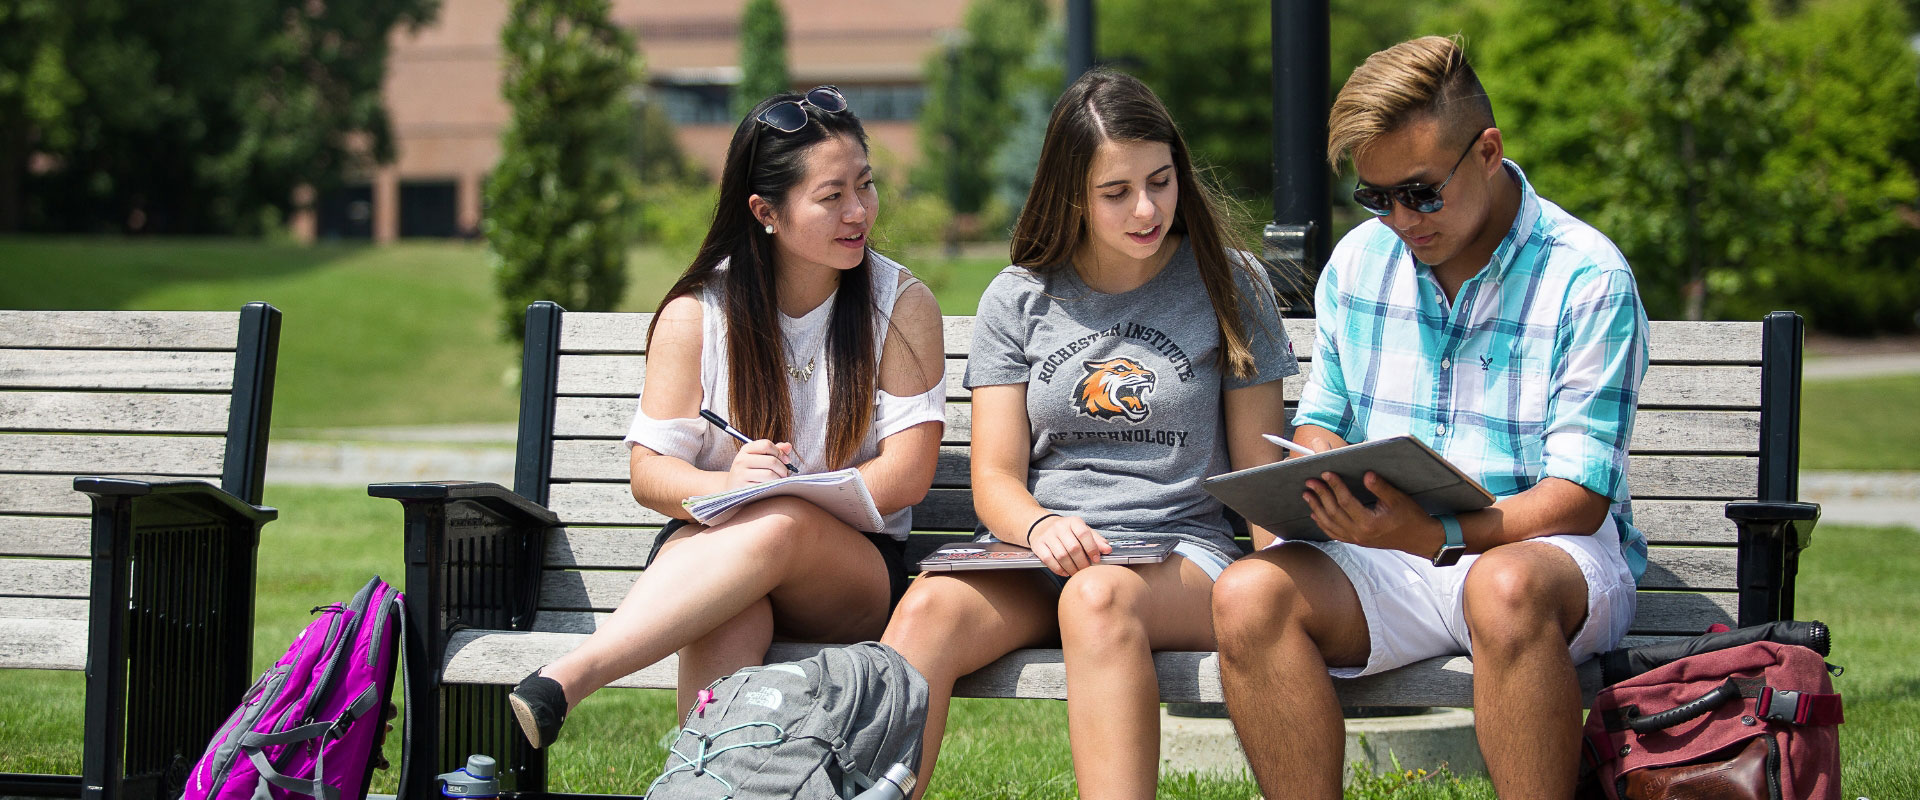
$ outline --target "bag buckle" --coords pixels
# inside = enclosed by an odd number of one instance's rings
[[[1765,719],[1787,722],[1793,724],[1804,724],[1802,710],[1804,697],[1802,692],[1767,687],[1758,704],[1759,715]]]

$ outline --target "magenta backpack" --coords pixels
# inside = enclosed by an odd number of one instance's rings
[[[297,636],[285,654],[257,680],[216,734],[188,778],[183,800],[296,800],[301,796],[322,800],[358,800],[365,796],[371,772],[377,763],[397,663],[403,643],[404,595],[376,576],[345,605],[334,604],[314,609],[318,616]]]

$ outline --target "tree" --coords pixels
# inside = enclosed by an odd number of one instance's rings
[[[1911,29],[1897,0],[1824,0],[1775,11],[1740,0],[1510,0],[1474,4],[1428,23],[1428,29],[1469,31],[1469,52],[1493,100],[1510,152],[1540,192],[1612,237],[1632,263],[1650,314],[1656,317],[1756,316],[1768,303],[1803,309],[1819,324],[1863,330],[1907,325],[1920,293],[1914,281],[1916,141],[1916,66],[1900,32]]]
[[[0,225],[11,202],[21,226],[38,230],[221,233],[257,231],[289,210],[295,185],[330,185],[348,170],[391,157],[390,135],[380,96],[390,34],[397,26],[423,24],[437,11],[438,0],[208,0],[187,4],[142,3],[131,0],[75,0],[51,4],[35,0],[0,11],[0,169]],[[29,153],[49,167],[12,183]],[[24,85],[6,79],[24,63],[31,65]],[[22,96],[5,86],[26,86]]]
[[[505,302],[501,318],[511,338],[524,337],[524,309],[535,300],[552,300],[573,311],[611,310],[625,288],[624,250],[633,233],[635,177],[628,156],[633,111],[625,98],[637,81],[635,47],[630,35],[611,23],[609,0],[514,0],[502,38],[506,60],[502,91],[514,114],[503,139],[502,155],[487,186],[488,213],[482,225],[496,266],[496,282]]]
[[[742,12],[740,57],[742,77],[734,95],[735,117],[742,117],[763,99],[777,93],[792,91],[786,54],[786,30],[784,16],[777,0],[750,0]]]
[[[1217,177],[1228,190],[1243,197],[1263,197],[1270,193],[1272,161],[1272,117],[1270,0],[1219,0],[1183,5],[1179,13],[1165,13],[1164,4],[1147,0],[1108,0],[1100,5],[1098,59],[1124,69],[1147,83],[1164,102],[1196,154],[1219,173]]]
[[[990,164],[994,199],[1015,219],[1025,203],[1032,184],[1051,110],[1064,78],[1065,46],[1063,26],[1058,23],[1047,25],[1038,43],[1022,68],[1010,77],[1009,105],[1012,112],[1004,137]]]
[[[927,97],[919,122],[919,137],[924,158],[915,182],[922,187],[942,186],[954,213],[975,215],[984,209],[995,188],[994,159],[1018,115],[1012,99],[1018,87],[1015,77],[1022,75],[1046,27],[1047,7],[1043,0],[975,0],[968,7],[961,34],[930,54],[927,66]]]
[[[1779,117],[1786,135],[1766,153],[1755,190],[1781,203],[1787,223],[1751,271],[1714,288],[1732,300],[1725,309],[1734,317],[1751,319],[1772,308],[1796,308],[1825,330],[1855,334],[1910,328],[1920,304],[1920,148],[1920,87],[1920,63],[1906,42],[1915,21],[1896,0],[1824,0],[1760,22],[1748,37],[1770,68],[1765,73],[1781,99]]]
[[[71,43],[73,14],[63,9],[63,0],[24,0],[0,7],[0,231],[18,230],[22,220],[22,181],[25,176],[28,157],[38,147],[63,147],[72,134],[66,123],[68,110],[83,97],[83,89],[67,67],[65,50]]]

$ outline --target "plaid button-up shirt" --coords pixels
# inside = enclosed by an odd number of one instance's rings
[[[1312,366],[1294,422],[1322,427],[1353,443],[1406,434],[1417,437],[1481,483],[1498,498],[1518,494],[1550,476],[1568,480],[1609,498],[1628,565],[1637,581],[1646,567],[1646,543],[1632,522],[1626,467],[1638,391],[1648,363],[1648,324],[1631,271],[1620,251],[1604,235],[1536,194],[1517,165],[1505,163],[1523,193],[1516,220],[1487,265],[1461,286],[1451,306],[1430,267],[1419,262],[1381,219],[1368,220],[1341,240],[1320,277],[1315,302],[1317,335]]]

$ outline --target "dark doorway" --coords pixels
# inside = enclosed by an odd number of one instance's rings
[[[452,238],[459,235],[457,220],[457,187],[454,181],[421,181],[417,182],[402,182],[400,186],[399,233],[401,238],[420,237]]]
[[[317,203],[317,238],[321,240],[372,239],[372,190],[370,185],[359,184],[340,187],[325,193]]]

